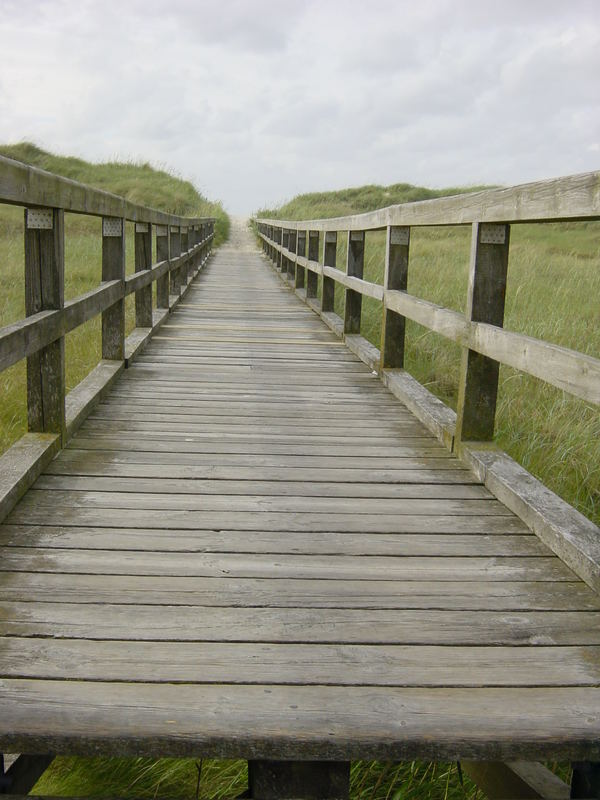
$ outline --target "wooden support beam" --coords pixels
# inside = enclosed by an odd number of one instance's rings
[[[306,256],[307,235],[307,231],[300,231],[299,229],[297,240],[297,255],[304,257]],[[305,271],[304,267],[297,263],[296,265],[295,278],[295,289],[303,289],[305,282]]]
[[[168,226],[164,225],[156,225],[156,257],[158,262],[169,261],[170,254]],[[157,308],[162,309],[169,309],[169,275],[168,270],[163,276],[157,279]]]
[[[324,266],[336,267],[337,249],[337,232],[333,231],[329,231],[324,234],[323,256],[323,262]],[[322,312],[330,312],[334,310],[335,292],[335,283],[334,279],[323,275],[322,292]]]
[[[461,768],[485,794],[489,800],[530,800],[568,800],[570,791],[569,786],[542,764],[538,762],[515,761],[511,762],[491,761],[461,761]]]
[[[365,236],[365,231],[349,231],[347,241],[347,261],[346,272],[348,276],[356,277],[362,280],[364,268]],[[362,303],[362,294],[352,289],[345,288],[344,334],[360,334]]]
[[[319,258],[319,231],[309,230],[308,233],[308,261],[318,262]],[[306,295],[307,299],[317,297],[318,289],[318,274],[308,269],[306,279]]]
[[[181,253],[187,253],[189,249],[189,228],[186,226],[180,226],[181,244]],[[182,266],[181,275],[181,284],[185,287],[189,281],[191,264],[189,260],[186,260]]]
[[[61,310],[64,306],[64,212],[59,209],[25,209],[24,251],[25,257],[25,303],[27,317],[44,311]],[[60,336],[27,358],[27,390],[28,430],[33,433],[55,433],[65,439],[65,353],[64,336]]]
[[[282,800],[286,798],[295,798],[305,800],[347,800],[349,793],[350,762],[312,761],[248,761],[249,797],[255,800]]]
[[[385,290],[395,290],[406,291],[408,284],[408,268],[410,237],[410,227],[388,226],[386,237],[386,246],[384,284]],[[388,308],[384,301],[382,322],[381,359],[381,368],[404,368],[404,363],[406,318]]]
[[[468,321],[487,323],[499,327],[503,325],[510,232],[510,225],[473,223],[472,243],[466,315]],[[457,441],[489,441],[493,440],[499,370],[498,362],[464,346],[462,357],[459,387],[456,436]]]
[[[581,799],[596,800],[600,799],[600,762],[573,762],[572,766],[573,770],[572,777],[570,797],[578,800]]]
[[[152,266],[152,227],[150,223],[135,223],[135,271],[138,272],[149,270]],[[136,327],[141,328],[147,328],[152,327],[152,285],[150,284],[136,291],[135,296],[136,322]]]
[[[2,760],[0,772],[0,794],[23,795],[28,795],[31,790],[54,759],[54,755],[19,755],[10,766],[4,771],[3,757],[0,756]]]
[[[125,281],[125,220],[121,218],[103,218],[102,239],[102,281]],[[125,309],[124,298],[122,297],[102,313],[102,359],[124,360],[125,321]]]

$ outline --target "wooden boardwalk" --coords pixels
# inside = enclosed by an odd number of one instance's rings
[[[455,758],[600,759],[600,600],[407,411],[273,271],[246,231],[237,227],[231,240],[206,266],[168,321],[0,527],[0,738],[4,751],[229,756],[252,759]]]

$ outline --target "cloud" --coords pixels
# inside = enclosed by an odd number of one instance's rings
[[[55,0],[3,1],[0,22],[0,141],[30,138],[54,150],[97,160],[123,155],[172,165],[180,174],[191,177],[209,197],[221,198],[232,212],[245,212],[304,191],[376,182],[410,181],[435,186],[490,182],[512,183],[597,168],[600,136],[600,113],[596,99],[600,59],[600,5],[586,0],[505,0],[500,14],[493,3],[472,0],[364,1],[224,0],[219,4],[186,0],[112,0],[105,2]]]

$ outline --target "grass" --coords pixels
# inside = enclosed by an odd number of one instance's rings
[[[215,246],[228,237],[229,219],[221,204],[209,201],[200,194],[192,184],[165,170],[158,170],[145,163],[120,163],[92,164],[79,159],[54,155],[26,142],[16,145],[0,146],[0,154],[125,197],[133,202],[183,216],[215,216]],[[101,279],[101,222],[99,218],[67,213],[65,217],[65,299],[72,299],[98,286]],[[0,328],[25,317],[25,304],[23,270],[23,209],[0,205]],[[26,431],[26,364],[21,362],[0,374],[0,391],[3,401],[0,410],[0,454]],[[101,322],[98,316],[66,336],[66,373],[67,391],[78,384],[98,362],[101,356]],[[134,271],[134,236],[133,223],[128,223],[126,231],[126,270],[129,275]],[[126,335],[135,327],[135,298],[131,294],[126,300]]]
[[[600,226],[597,222],[583,223],[512,225],[505,327],[594,356],[600,357],[600,313],[598,303],[600,292]],[[595,522],[600,524],[600,417],[598,409],[536,379],[501,366],[495,441],[507,452],[554,491]],[[460,312],[465,309],[471,226],[416,228],[412,230],[408,292]],[[302,195],[277,209],[260,210],[256,215],[284,219],[326,218],[371,210],[393,203],[432,197],[431,190],[399,184],[389,187],[367,187],[336,192]],[[409,321],[406,342],[406,368],[444,402],[456,410],[460,354],[459,346]],[[383,232],[373,232],[366,235],[365,279],[382,283],[385,247]],[[381,306],[375,301],[363,297],[362,334],[378,347],[380,342]],[[346,250],[344,236],[338,234],[338,268],[345,270]],[[343,291],[336,286],[336,313],[343,315]],[[438,190],[434,196],[459,192],[455,189]]]
[[[170,759],[87,758],[58,757],[40,780],[33,791],[36,795],[93,796],[148,799],[157,797],[211,800],[233,800],[247,789],[247,766],[245,761]],[[455,763],[405,762],[401,763],[375,762],[353,762],[351,769],[350,797],[354,800],[439,800],[474,800],[477,795],[476,787],[466,777],[462,778]]]

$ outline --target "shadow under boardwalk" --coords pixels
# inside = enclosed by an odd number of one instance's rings
[[[6,751],[340,759],[361,758],[597,758],[600,729],[600,600],[415,419],[278,278],[241,228],[208,264],[166,324],[0,528],[0,689],[0,749]]]

